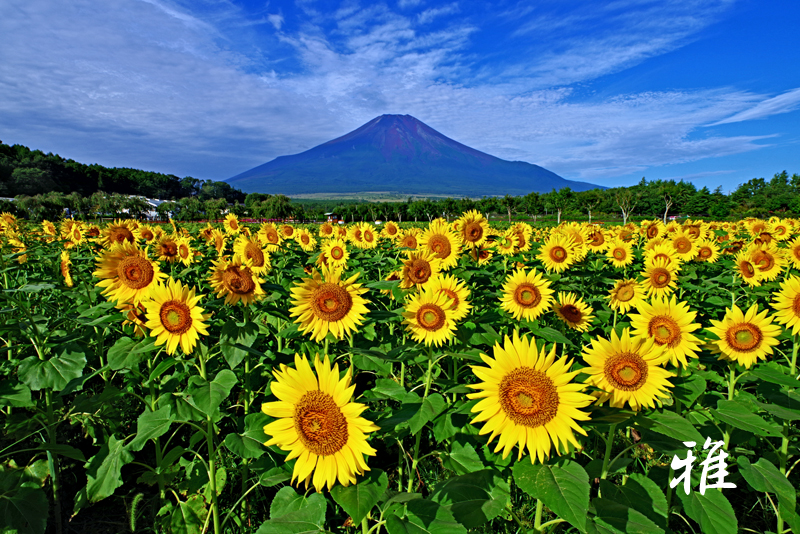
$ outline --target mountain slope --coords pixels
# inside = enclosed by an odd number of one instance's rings
[[[569,181],[541,167],[524,162],[506,161],[463,145],[445,136],[410,115],[382,115],[345,135],[299,154],[280,157],[226,180],[230,184],[247,192],[279,193],[290,195],[333,193],[385,192],[402,194],[464,196],[526,194],[532,191],[544,192],[565,187],[578,191],[599,187],[588,183]]]

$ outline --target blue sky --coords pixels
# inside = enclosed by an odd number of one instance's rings
[[[751,178],[800,171],[800,43],[795,36],[800,19],[800,2],[760,0],[677,0],[440,2],[409,0],[383,2],[104,0],[4,0],[0,5],[0,140],[49,151],[86,163],[140,168],[205,179],[225,179],[281,155],[297,153],[344,134],[383,113],[410,114],[455,140],[505,159],[536,163],[564,177],[609,186],[634,184],[641,179],[682,179],[728,191]]]

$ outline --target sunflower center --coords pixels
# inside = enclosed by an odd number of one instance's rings
[[[524,426],[534,428],[544,425],[553,419],[557,415],[559,404],[559,397],[556,387],[551,379],[543,372],[527,367],[518,367],[504,377],[499,386],[499,402],[504,412],[514,423]]]
[[[670,271],[664,268],[661,267],[653,269],[650,279],[651,284],[653,287],[658,289],[666,287],[670,284],[672,277]]]
[[[232,219],[229,221],[229,225],[231,229],[235,230],[239,228],[238,222],[234,219]]]
[[[134,241],[134,237],[132,233],[128,228],[124,227],[113,227],[109,233],[109,240],[114,243],[120,243],[124,241],[132,242]]]
[[[265,232],[265,236],[268,242],[272,244],[277,244],[279,241],[279,236],[276,230],[272,229],[270,229]]]
[[[417,247],[417,241],[415,236],[410,235],[403,238],[402,242],[402,246],[406,248],[411,248],[413,249]]]
[[[684,237],[679,237],[674,240],[673,245],[676,250],[681,254],[685,254],[689,252],[692,247],[692,243],[688,238]]]
[[[364,231],[363,236],[364,241],[368,242],[370,243],[374,241],[374,235],[371,231],[368,230]]]
[[[671,348],[677,346],[681,340],[681,329],[675,320],[669,316],[662,315],[653,317],[650,321],[648,327],[648,333],[650,337],[654,338],[655,342],[660,345],[666,345]]]
[[[181,244],[178,249],[179,256],[183,259],[187,259],[189,256],[189,248],[186,244]]]
[[[600,246],[605,242],[604,236],[603,236],[602,232],[596,231],[590,235],[590,245],[595,247]]]
[[[140,234],[143,239],[147,241],[151,241],[154,237],[153,233],[149,230],[145,229],[141,230]]]
[[[761,331],[757,326],[750,323],[743,323],[732,326],[726,331],[726,340],[731,347],[740,352],[750,352],[757,349],[760,345],[763,339],[763,335]]]
[[[260,247],[257,246],[251,242],[247,242],[244,251],[245,258],[251,260],[255,267],[260,267],[264,265],[265,261],[264,255]]]
[[[320,319],[331,322],[339,321],[348,314],[353,305],[352,298],[346,289],[336,284],[325,282],[315,289],[311,298],[311,307],[315,315]]]
[[[416,284],[423,284],[428,281],[432,273],[430,264],[425,259],[413,259],[408,272],[409,279]]]
[[[168,241],[161,244],[161,255],[168,257],[175,257],[178,253],[178,248],[176,242]]]
[[[160,322],[165,329],[172,334],[180,335],[185,333],[190,330],[192,323],[191,313],[189,307],[183,302],[174,300],[163,303],[160,310]]]
[[[327,456],[335,454],[347,444],[348,438],[348,427],[346,418],[331,396],[321,391],[316,390],[305,393],[295,406],[294,419],[294,426],[302,443],[309,451],[320,456]]]
[[[615,259],[619,261],[624,261],[627,257],[626,251],[624,249],[620,248],[615,248],[612,254]]]
[[[443,236],[439,235],[435,235],[431,237],[428,243],[429,249],[433,251],[438,258],[443,259],[447,258],[451,253],[451,246],[449,240]]]
[[[440,307],[433,304],[423,304],[418,310],[416,314],[416,318],[419,325],[423,328],[429,331],[438,331],[445,323],[445,311]]]
[[[525,237],[525,235],[523,231],[517,231],[516,234],[518,241],[518,247],[521,248],[525,248],[527,241]]]
[[[515,289],[514,298],[515,302],[520,306],[526,308],[532,308],[538,305],[542,299],[541,293],[537,287],[528,283],[522,283]]]
[[[775,261],[773,256],[767,252],[759,250],[754,253],[752,257],[753,262],[760,271],[769,271],[775,265]]]
[[[393,225],[387,225],[386,227],[386,231],[388,235],[392,235],[392,236],[397,234],[397,227],[396,227]]]
[[[152,264],[146,259],[139,256],[127,256],[119,262],[117,269],[117,273],[120,280],[126,286],[133,289],[140,289],[146,287],[153,281],[154,275],[154,270]]]
[[[799,294],[794,297],[792,306],[792,310],[794,314],[796,317],[800,317],[800,294]]]
[[[475,222],[471,222],[466,225],[464,230],[464,234],[467,241],[472,242],[477,242],[482,238],[483,234],[483,228],[479,223]]]
[[[647,234],[648,239],[652,239],[658,236],[660,232],[659,233],[659,229],[657,225],[652,225],[647,228],[646,236]]]
[[[337,246],[331,248],[330,253],[331,258],[335,260],[340,260],[344,257],[344,253],[341,247]]]
[[[622,353],[609,358],[606,362],[604,368],[604,374],[607,381],[616,389],[627,391],[634,391],[640,389],[646,382],[648,375],[648,368],[646,363],[640,355],[633,353]]]
[[[444,288],[440,288],[439,291],[440,293],[444,293],[447,297],[451,299],[452,303],[449,309],[453,310],[457,309],[460,301],[456,293],[450,289]]]
[[[92,227],[87,231],[87,235],[91,237],[97,237],[100,233],[99,229],[97,228]]]
[[[739,267],[740,265],[740,271],[743,277],[747,278],[751,278],[755,276],[756,272],[753,264],[746,260],[740,262]]]
[[[568,254],[565,248],[560,246],[556,246],[551,249],[549,256],[550,256],[550,260],[557,263],[561,263],[566,260]]]
[[[302,244],[307,245],[310,243],[310,238],[308,235],[304,234],[302,235],[301,236],[301,240]]]
[[[627,283],[620,286],[616,294],[616,299],[621,302],[627,302],[633,299],[635,295],[635,289],[633,283]]]
[[[564,304],[560,309],[561,315],[568,321],[572,323],[579,323],[583,317],[582,312],[575,305],[571,304]]]
[[[230,265],[225,270],[222,277],[225,288],[233,294],[247,295],[252,293],[256,290],[256,285],[249,267],[238,267],[234,265]]]
[[[713,255],[712,250],[708,247],[704,246],[699,249],[698,255],[701,259],[705,259],[704,260],[709,258]]]

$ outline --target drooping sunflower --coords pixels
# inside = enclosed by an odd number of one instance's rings
[[[156,338],[155,345],[166,345],[166,353],[172,356],[179,344],[185,355],[191,354],[199,338],[199,334],[208,335],[206,321],[210,318],[210,314],[203,314],[204,309],[197,305],[203,295],[195,295],[195,289],[183,285],[180,281],[169,278],[166,285],[157,284],[150,293],[151,299],[143,302],[146,312],[147,321],[145,325],[150,331],[150,335]]]
[[[71,274],[70,269],[70,265],[72,265],[68,251],[62,251],[60,258],[60,271],[64,279],[66,287],[74,287],[74,281]]]
[[[227,235],[232,235],[239,234],[241,230],[241,227],[236,214],[228,213],[223,221],[223,227]]]
[[[613,288],[609,291],[609,305],[612,309],[617,310],[621,313],[626,313],[631,309],[635,309],[644,299],[645,293],[640,283],[633,279],[626,279],[624,280],[618,280]]]
[[[454,321],[458,321],[464,318],[472,307],[468,300],[470,296],[470,291],[465,282],[452,275],[441,275],[430,281],[428,287],[433,291],[445,294],[450,300],[450,305],[447,311],[452,317]]]
[[[713,327],[709,327],[708,331],[716,335],[720,339],[712,341],[712,345],[721,353],[720,359],[732,361],[744,366],[748,369],[760,359],[766,359],[766,354],[773,354],[773,347],[779,344],[777,337],[782,331],[781,327],[772,323],[772,319],[767,317],[768,309],[758,314],[758,304],[754,304],[745,314],[737,305],[726,309],[726,313],[721,321],[711,320]]]
[[[239,236],[234,243],[233,249],[235,254],[239,256],[244,260],[249,260],[249,264],[250,268],[254,274],[259,275],[269,272],[271,268],[270,255],[257,236]]]
[[[147,334],[146,321],[147,323],[146,309],[142,303],[134,304],[130,302],[119,302],[114,307],[124,314],[125,318],[122,324],[123,326],[132,325],[134,329],[134,337],[142,337]]]
[[[579,371],[569,371],[573,361],[564,356],[556,361],[556,349],[555,344],[548,353],[544,347],[539,351],[533,338],[522,337],[516,329],[511,340],[507,335],[503,346],[498,342],[493,349],[493,359],[482,353],[481,357],[488,367],[471,365],[472,372],[483,382],[467,386],[478,391],[466,395],[471,399],[481,399],[471,410],[477,416],[470,422],[474,424],[485,423],[478,434],[490,434],[489,442],[499,435],[499,440],[494,452],[503,451],[503,458],[507,457],[516,444],[519,448],[518,459],[522,458],[527,447],[532,462],[545,462],[553,449],[558,454],[569,451],[569,446],[581,447],[572,431],[587,435],[576,421],[589,421],[589,415],[580,410],[593,402],[592,397],[581,392],[585,386],[570,382]]]
[[[100,242],[104,248],[109,248],[115,244],[125,241],[133,243],[135,241],[135,237],[129,225],[126,221],[116,220],[115,221],[106,225],[106,227],[101,230]]]
[[[735,263],[735,273],[739,275],[745,283],[752,287],[760,286],[762,281],[764,278],[762,274],[753,263],[751,254],[747,250],[743,250],[736,254],[734,261]]]
[[[236,255],[229,261],[223,257],[212,262],[212,271],[208,281],[218,297],[225,297],[225,305],[234,305],[241,301],[245,307],[263,298],[265,294],[261,285],[265,282],[251,269],[252,262]]]
[[[524,269],[516,269],[513,273],[509,274],[502,289],[501,306],[518,320],[531,320],[535,319],[547,311],[551,304],[553,291],[550,287],[550,282],[534,269],[526,273]]]
[[[427,346],[433,344],[438,347],[454,337],[455,322],[448,310],[451,305],[451,301],[447,294],[428,288],[420,292],[413,294],[408,297],[403,315],[406,328],[415,341],[423,343]]]
[[[102,251],[96,259],[96,269],[93,275],[101,280],[96,284],[103,289],[102,294],[112,301],[138,303],[148,298],[151,290],[167,276],[160,271],[158,264],[148,259],[146,250],[140,249],[134,244],[124,240],[121,244],[113,246],[108,250]]]
[[[442,270],[446,271],[456,266],[458,262],[459,253],[461,246],[460,239],[456,233],[452,231],[446,223],[432,223],[422,234],[418,240],[418,246],[421,250],[425,250],[434,254],[440,261]]]
[[[666,388],[673,386],[668,380],[673,374],[659,366],[670,358],[664,347],[656,345],[653,339],[639,336],[631,336],[628,328],[624,328],[621,338],[612,330],[610,339],[599,337],[593,340],[590,347],[584,347],[583,354],[584,361],[590,366],[581,370],[590,375],[586,383],[601,389],[593,394],[598,398],[597,403],[601,404],[610,399],[610,407],[621,408],[628,402],[632,410],[637,411],[644,407],[654,408],[657,401],[660,405],[659,397],[665,398],[669,397]]]
[[[213,239],[212,234],[214,227],[210,223],[206,223],[206,226],[198,232],[198,237],[208,243]]]
[[[792,329],[792,334],[797,334],[800,330],[800,280],[797,276],[791,275],[781,283],[779,291],[773,294],[773,301],[772,306],[776,311],[775,318],[788,329]]]
[[[489,224],[485,217],[476,210],[472,210],[463,214],[459,221],[459,229],[461,239],[464,245],[472,248],[476,248],[484,244],[489,234]]]
[[[623,241],[619,239],[616,239],[609,244],[606,254],[607,261],[615,268],[623,268],[632,263],[634,259],[632,244],[629,242]]]
[[[584,332],[588,330],[594,317],[592,308],[585,303],[581,298],[574,294],[569,292],[559,292],[557,301],[553,303],[552,307],[557,316],[571,328],[575,330]]]
[[[697,242],[697,254],[694,260],[710,263],[714,263],[719,259],[720,251],[718,245],[712,240],[705,239]]]
[[[324,254],[328,264],[341,269],[345,267],[349,258],[349,254],[346,243],[342,240],[338,239],[329,239],[322,245],[322,253]]]
[[[667,297],[661,298],[656,297],[652,299],[651,303],[641,302],[636,309],[641,313],[629,315],[634,335],[652,338],[658,346],[664,346],[672,365],[684,368],[688,366],[687,358],[697,358],[700,347],[700,340],[691,333],[699,329],[701,325],[695,322],[697,313],[691,310],[686,302],[678,302],[674,294],[671,299]]]
[[[275,378],[270,384],[270,390],[279,401],[262,404],[262,412],[277,419],[263,427],[264,433],[271,437],[264,446],[276,445],[281,449],[289,452],[286,462],[296,459],[291,482],[305,482],[307,488],[310,482],[319,493],[326,487],[330,490],[338,480],[344,486],[356,483],[356,476],[369,470],[363,455],[375,456],[377,451],[367,443],[366,434],[380,429],[376,425],[360,416],[367,407],[363,404],[351,402],[355,386],[351,386],[351,370],[341,379],[337,363],[332,368],[327,355],[322,362],[317,355],[314,362],[315,375],[307,358],[296,354],[294,370],[282,363],[279,370],[273,371]]]
[[[663,296],[671,294],[677,286],[677,268],[675,263],[671,263],[661,257],[650,262],[645,263],[645,270],[640,273],[644,278],[643,287],[647,292],[648,296]]]
[[[299,329],[304,333],[310,333],[315,342],[323,340],[329,332],[338,339],[342,339],[358,328],[363,322],[366,313],[368,301],[361,296],[368,291],[355,281],[358,277],[359,273],[344,281],[341,280],[342,270],[332,267],[324,267],[321,272],[314,270],[311,278],[303,278],[301,283],[292,288],[291,293],[293,306],[290,310],[290,315],[298,318],[294,321],[300,324]]]
[[[422,250],[408,252],[405,260],[403,260],[403,278],[400,284],[400,288],[407,289],[415,286],[419,289],[423,288],[432,278],[436,278],[441,271],[441,262],[433,253]]]
[[[544,265],[548,272],[555,272],[559,273],[569,268],[575,262],[576,258],[573,249],[573,242],[564,235],[553,233],[544,243],[541,248],[539,253],[538,258]]]

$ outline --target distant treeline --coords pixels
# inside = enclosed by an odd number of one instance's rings
[[[197,197],[202,201],[209,199],[222,198],[231,203],[244,201],[246,194],[224,182],[197,179],[128,168],[109,168],[97,164],[87,165],[50,153],[46,154],[39,150],[32,150],[22,145],[6,145],[0,141],[0,197],[32,196],[53,192],[68,194],[74,192],[86,197],[100,191],[130,195],[139,195],[152,198],[177,200],[186,197]]]
[[[57,218],[65,213],[84,219],[111,216],[142,217],[153,208],[135,195],[170,200],[156,207],[156,216],[164,221],[170,216],[177,220],[215,220],[230,212],[242,217],[265,219],[322,220],[331,212],[347,222],[368,220],[423,221],[439,217],[451,218],[474,208],[486,214],[501,214],[506,218],[547,219],[620,220],[626,222],[630,217],[667,219],[670,215],[695,217],[728,218],[800,215],[800,175],[778,172],[771,179],[753,178],[726,196],[719,187],[712,191],[705,187],[698,189],[691,183],[659,180],[648,181],[644,178],[635,186],[575,192],[568,188],[519,196],[471,198],[409,199],[403,202],[359,202],[336,200],[291,201],[287,196],[256,193],[245,194],[224,182],[206,181],[132,169],[86,165],[19,145],[8,146],[0,142],[0,197],[16,197],[14,202],[0,201],[0,211],[10,211],[29,219]]]

